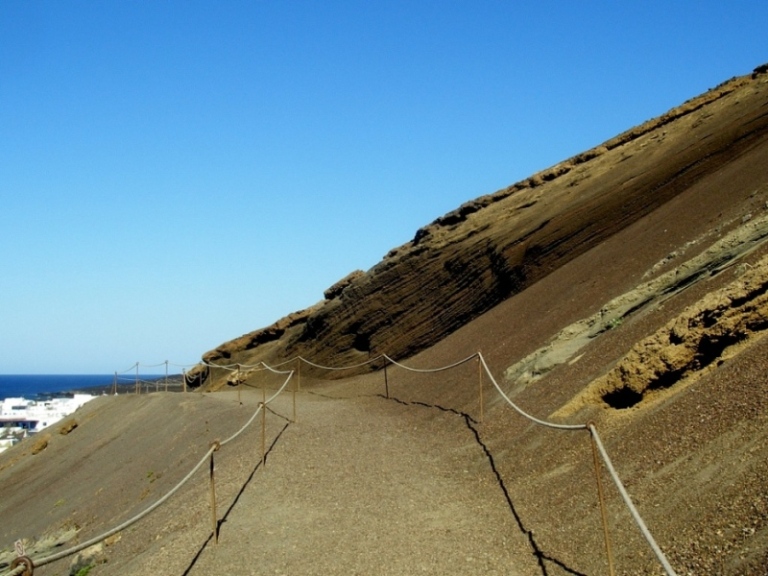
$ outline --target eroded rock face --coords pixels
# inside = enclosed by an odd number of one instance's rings
[[[648,308],[653,307],[701,280],[719,273],[750,253],[768,240],[768,214],[758,218],[748,220],[720,238],[701,253],[666,272],[605,303],[599,311],[562,329],[543,347],[521,359],[505,371],[505,378],[515,384],[513,395],[518,393],[556,367],[570,360],[594,339],[604,332],[620,325],[623,321]],[[652,276],[670,260],[664,259],[645,274]],[[700,238],[692,244],[702,243]]]
[[[658,392],[666,390],[677,391],[680,385],[689,384],[701,375],[708,367],[720,365],[739,350],[763,336],[768,328],[768,258],[764,258],[754,267],[744,267],[742,276],[724,289],[713,292],[672,320],[654,334],[637,343],[606,375],[598,379],[556,414],[561,417],[570,414],[589,404],[600,404],[617,409],[626,409],[637,405]]]
[[[652,211],[722,165],[768,137],[768,82],[765,75],[733,79],[656,119],[628,131],[595,148],[507,188],[472,201],[419,230],[412,241],[391,251],[379,264],[367,272],[354,272],[326,291],[326,301],[222,345],[203,356],[206,361],[251,364],[257,361],[277,362],[299,355],[327,365],[350,365],[384,352],[395,358],[405,358],[436,343],[450,333]]]
[[[217,363],[232,360],[234,356],[266,344],[280,340],[288,330],[304,323],[320,305],[293,313],[279,320],[268,327],[256,330],[225,343],[203,355],[203,361],[210,363]],[[247,363],[240,361],[241,365]],[[229,363],[236,363],[236,360]]]
[[[326,300],[331,300],[341,295],[345,289],[349,286],[356,280],[362,277],[365,273],[361,270],[356,270],[343,278],[325,291],[324,296]]]

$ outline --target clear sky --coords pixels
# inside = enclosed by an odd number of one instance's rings
[[[320,301],[324,290],[347,273],[374,266],[389,250],[410,240],[417,229],[466,201],[504,187],[597,144],[716,85],[768,61],[767,1],[453,1],[1,0],[0,17],[0,373],[113,373],[137,362],[192,364],[208,349]]]

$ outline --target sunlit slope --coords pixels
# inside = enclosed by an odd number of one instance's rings
[[[396,358],[406,358],[432,345],[511,296],[518,293],[718,171],[764,141],[768,133],[768,87],[763,73],[731,80],[663,115],[564,162],[500,191],[471,201],[416,232],[413,241],[393,250],[370,271],[354,273],[326,291],[326,299],[312,307],[277,321],[274,325],[231,340],[204,355],[205,361],[222,364],[250,364],[261,360],[278,361],[301,355],[322,363],[352,364],[384,352]],[[730,191],[724,188],[721,193],[725,202]]]

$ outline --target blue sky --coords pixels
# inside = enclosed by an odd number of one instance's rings
[[[0,247],[4,259],[0,279],[0,373],[110,373],[137,362],[192,364],[208,349],[322,300],[322,291],[352,270],[371,268],[391,249],[410,240],[417,229],[466,201],[504,187],[601,142],[716,85],[768,61],[767,1],[632,2],[370,1],[223,1],[1,0],[0,5]]]

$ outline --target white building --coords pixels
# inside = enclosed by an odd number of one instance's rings
[[[74,394],[73,397],[65,397],[42,400],[30,400],[23,398],[6,398],[0,402],[0,453],[24,438],[58,422],[95,397],[88,394]]]

